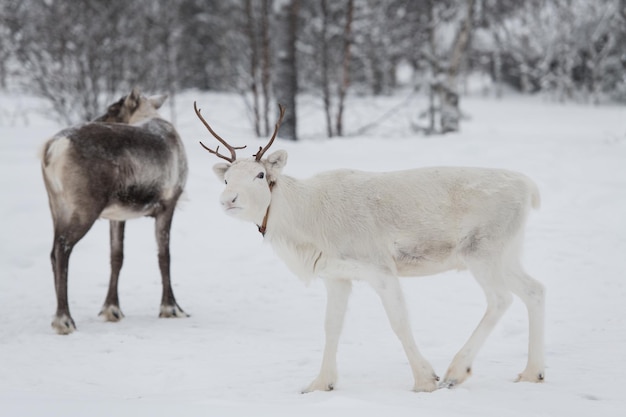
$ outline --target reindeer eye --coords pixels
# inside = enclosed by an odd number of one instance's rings
[[[228,184],[227,180],[224,180],[225,184]]]
[[[264,177],[264,173],[262,172],[260,172],[257,176],[256,178],[263,179]]]

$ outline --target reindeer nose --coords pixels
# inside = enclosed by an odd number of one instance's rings
[[[221,200],[221,204],[227,208],[235,204],[238,198],[238,194],[235,194],[227,193],[222,195]]]

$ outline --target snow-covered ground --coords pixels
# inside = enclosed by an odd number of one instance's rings
[[[526,311],[517,299],[475,360],[472,378],[456,389],[414,394],[410,369],[399,342],[392,333],[376,294],[362,283],[355,286],[338,355],[340,379],[334,392],[299,393],[317,374],[322,352],[325,291],[319,280],[306,287],[286,269],[254,227],[223,215],[216,202],[222,186],[210,170],[216,159],[198,146],[197,140],[211,140],[191,109],[195,99],[218,133],[253,150],[261,141],[253,138],[240,97],[190,92],[176,97],[177,125],[187,147],[190,169],[186,198],[175,217],[172,233],[172,269],[177,301],[191,317],[184,319],[157,319],[161,288],[151,218],[129,222],[126,231],[126,256],[120,284],[121,307],[127,317],[119,323],[104,323],[97,315],[106,293],[108,278],[108,223],[100,220],[74,250],[69,276],[70,307],[79,330],[70,336],[57,336],[49,325],[56,306],[49,257],[52,239],[51,221],[37,157],[39,144],[62,127],[47,120],[35,111],[42,103],[22,96],[0,95],[0,215],[3,223],[0,244],[0,415],[10,417],[41,416],[197,416],[381,416],[620,416],[626,414],[626,401],[621,383],[626,371],[626,108],[614,106],[557,105],[534,98],[463,98],[464,112],[468,115],[459,134],[428,138],[411,136],[407,127],[422,105],[415,99],[365,136],[323,140],[322,110],[316,100],[304,98],[300,104],[301,143],[278,141],[273,147],[287,149],[290,156],[285,172],[303,178],[322,170],[343,167],[380,171],[432,165],[456,165],[501,167],[522,171],[534,179],[542,190],[542,209],[530,216],[524,265],[547,286],[547,378],[544,384],[512,383],[525,364],[527,341]],[[467,272],[453,272],[430,277],[403,280],[415,335],[421,349],[440,375],[479,321],[485,305],[481,290]],[[361,98],[350,103],[347,125],[353,131],[379,117],[402,97],[374,100]]]

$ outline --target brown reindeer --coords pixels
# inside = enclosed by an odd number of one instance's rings
[[[98,218],[110,219],[111,271],[109,289],[100,314],[108,321],[118,321],[124,317],[120,308],[117,287],[119,274],[123,263],[123,240],[126,220],[146,216],[154,217],[163,290],[159,317],[187,317],[175,300],[170,281],[170,259],[169,246],[171,222],[177,202],[183,191],[187,176],[187,160],[181,139],[172,125],[157,113],[167,96],[144,97],[134,88],[131,93],[109,107],[106,114],[91,122],[62,130],[44,144],[41,155],[42,169],[54,226],[54,239],[51,257],[58,306],[51,326],[60,334],[68,334],[77,329],[69,311],[67,288],[69,258],[74,246],[89,230]]]

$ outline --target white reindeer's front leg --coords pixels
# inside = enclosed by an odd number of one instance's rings
[[[337,380],[337,363],[336,359],[339,340],[343,326],[348,300],[352,287],[352,283],[348,280],[327,278],[324,281],[327,291],[327,301],[325,323],[325,345],[322,363],[319,375],[316,378],[302,393],[306,393],[319,390],[326,391],[333,390]]]
[[[400,284],[397,277],[390,275],[385,275],[369,281],[380,297],[393,330],[401,342],[409,361],[415,380],[414,391],[419,392],[431,392],[437,389],[437,382],[439,378],[435,373],[431,365],[423,357],[419,351],[416,344],[410,327],[406,305]]]

